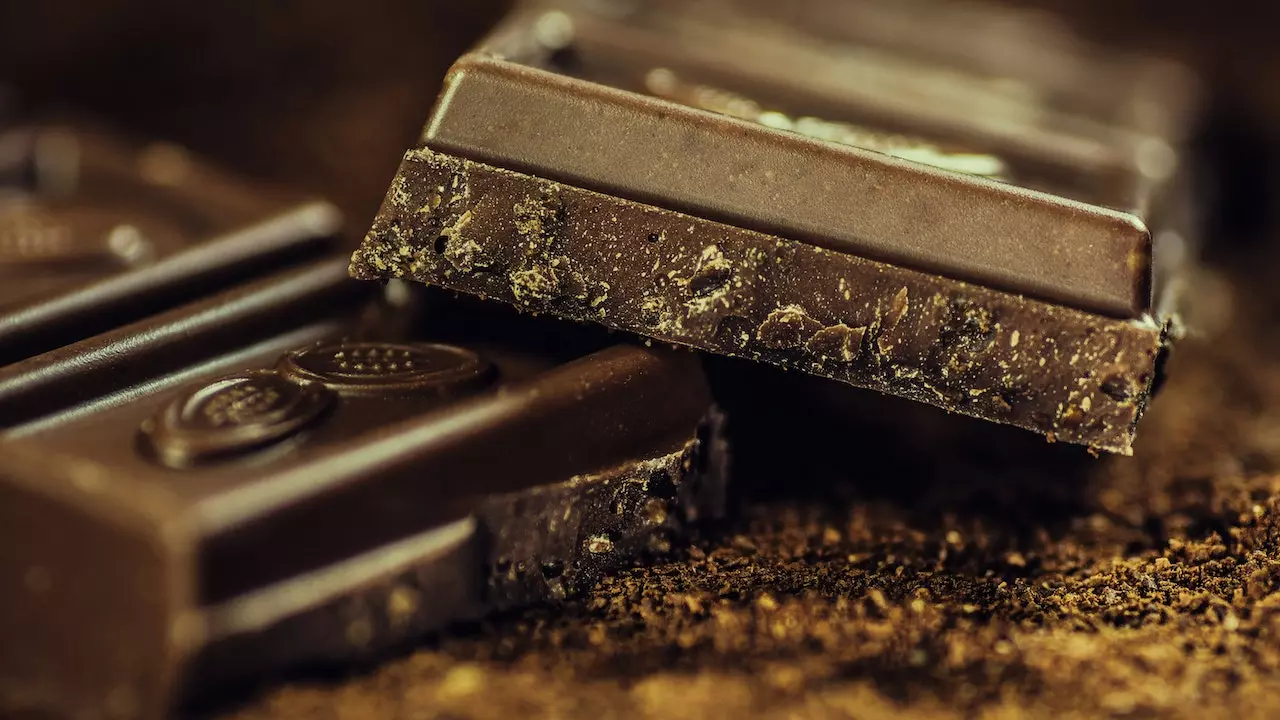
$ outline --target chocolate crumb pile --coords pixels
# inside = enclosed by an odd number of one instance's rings
[[[1277,716],[1280,711],[1280,363],[1274,359],[1280,336],[1268,321],[1277,305],[1247,284],[1235,287],[1235,324],[1219,336],[1186,342],[1177,350],[1166,389],[1153,405],[1134,458],[1093,459],[1077,448],[1047,445],[1036,436],[882,402],[864,393],[833,400],[822,382],[730,366],[726,405],[754,402],[780,408],[770,420],[738,424],[741,510],[665,562],[623,571],[578,600],[461,627],[377,667],[340,679],[300,679],[226,711],[228,719],[597,717],[601,718],[982,717],[1133,715],[1143,717]],[[822,408],[863,402],[868,427],[835,426]],[[734,395],[734,382],[759,391]]]

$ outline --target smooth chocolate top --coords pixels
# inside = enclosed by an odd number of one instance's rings
[[[554,12],[518,15],[492,36],[480,51],[457,62],[422,139],[434,150],[845,252],[989,285],[1119,317],[1138,317],[1151,306],[1150,233],[1145,222],[1160,186],[1177,168],[1177,153],[1160,137],[1044,106],[994,88],[985,80],[934,66],[926,84],[913,68],[871,63],[852,47],[826,42],[782,26],[664,20],[661,13],[644,14],[644,22],[611,21],[599,14]]]
[[[334,597],[335,587],[353,591],[375,572],[354,560],[376,553],[383,563],[437,547],[439,532],[471,533],[465,522],[480,497],[514,492],[680,451],[692,440],[711,403],[696,355],[624,345],[601,348],[594,334],[571,343],[510,311],[429,307],[425,331],[413,337],[387,337],[358,300],[376,286],[345,279],[346,260],[310,265],[0,370],[0,417],[12,426],[0,445],[0,627],[11,641],[0,645],[0,692],[22,677],[39,690],[64,686],[57,707],[109,708],[113,686],[127,688],[137,702],[168,695],[174,669],[199,648],[224,638],[251,634]],[[432,591],[440,600],[461,592],[482,570],[476,560],[471,574]],[[118,652],[119,662],[105,664],[94,654]]]
[[[730,23],[775,33],[789,27],[812,35],[815,44],[840,43],[874,68],[900,67],[908,84],[918,87],[939,79],[961,80],[966,89],[976,85],[982,93],[1030,100],[1053,111],[1078,115],[1174,141],[1186,139],[1199,99],[1199,82],[1187,68],[1159,57],[1126,53],[1121,47],[1100,47],[1077,34],[1063,17],[1040,9],[1013,4],[954,0],[795,0],[783,3],[760,0],[702,0],[692,3],[681,0],[551,0],[543,4],[642,26],[670,29],[679,25]]]
[[[341,220],[337,210],[324,202],[308,202],[225,175],[176,146],[160,143],[137,145],[85,126],[49,124],[0,132],[0,365],[37,354],[199,297],[264,272],[315,255],[329,246]]]

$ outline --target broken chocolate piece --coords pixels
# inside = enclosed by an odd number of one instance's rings
[[[886,69],[857,46],[822,44],[793,27],[753,23],[729,13],[718,22],[670,8],[613,21],[589,12],[517,14],[486,46],[456,63],[422,139],[433,150],[840,250],[1120,316],[1135,316],[1150,307],[1149,223],[1163,208],[1168,180],[1177,172],[1180,156],[1165,139],[989,87],[991,80],[924,63]]]
[[[575,320],[597,322],[664,340],[813,373],[1109,451],[1128,453],[1165,341],[1165,328],[1150,321],[1114,319],[628,201],[420,149],[409,154],[396,183],[406,188],[397,204],[388,203],[352,266],[359,277],[409,277]],[[417,192],[452,183],[464,185],[484,201],[470,205],[467,239],[483,242],[494,261],[493,271],[462,275],[442,266],[430,246],[404,254],[434,232],[428,220],[413,231],[401,230],[421,200]],[[563,223],[548,236],[542,226],[532,231],[504,209],[526,201],[531,188],[554,204]],[[521,292],[519,279],[576,277],[582,293],[557,290],[541,298]],[[730,279],[710,292],[692,280],[703,276],[708,254],[723,260]],[[1102,389],[1119,384],[1131,390],[1122,396]]]
[[[232,178],[211,169],[179,147],[161,143],[140,146],[82,127],[48,125],[0,132],[0,224],[0,364],[14,362],[220,290],[229,285],[311,257],[331,247],[340,222],[338,211],[328,203],[303,201]]]
[[[412,337],[382,335],[376,315],[359,301],[376,287],[348,280],[345,259],[303,267],[0,370],[0,415],[10,427],[0,443],[0,636],[0,708],[77,716],[161,717],[173,703],[287,667],[359,660],[484,610],[572,596],[627,560],[663,549],[687,521],[721,511],[725,477],[715,411],[695,355],[614,344],[585,329],[570,342],[509,310],[452,303],[427,305],[427,333]]]
[[[619,21],[602,12],[561,10],[519,13],[453,70],[418,148],[410,150],[351,269],[355,277],[409,279],[723,354],[747,357],[860,385],[1111,452],[1128,453],[1167,339],[1165,320],[1152,315],[1151,223],[1170,215],[1180,158],[1169,139],[1075,111],[1011,98],[964,113],[943,83],[928,86],[946,115],[873,113],[878,102],[903,102],[913,92],[889,85],[872,93],[845,73],[866,70],[855,47],[799,43],[798,28],[735,20],[730,13],[714,24],[694,11],[638,12]],[[1110,377],[1133,389],[1119,400],[1099,388]],[[459,265],[448,256],[458,246],[485,262]],[[980,77],[956,80],[976,94]]]

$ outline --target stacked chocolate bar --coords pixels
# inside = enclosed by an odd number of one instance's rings
[[[725,479],[719,422],[696,356],[659,350],[411,290],[350,280],[346,255],[333,250],[338,214],[324,203],[275,202],[272,193],[223,177],[171,145],[135,148],[78,130],[41,127],[4,136],[19,160],[0,212],[6,303],[0,322],[0,428],[0,668],[0,697],[6,709],[41,709],[76,717],[159,717],[171,703],[292,666],[357,660],[485,611],[572,596],[623,561],[665,550],[689,520],[721,512]]]
[[[727,466],[723,425],[697,355],[672,344],[802,371],[1105,451],[1128,454],[1177,326],[1174,280],[1195,249],[1186,152],[1196,108],[1194,83],[1174,66],[1093,51],[1043,17],[928,3],[575,2],[524,4],[451,72],[418,146],[409,150],[368,236],[348,260],[334,209],[226,176],[174,145],[134,146],[78,125],[40,124],[0,133],[0,636],[0,707],[78,717],[161,717],[178,703],[286,668],[359,660],[490,610],[565,599],[621,564],[666,551],[692,522],[724,513]]]
[[[1116,59],[1116,70],[1093,56],[1057,52],[992,76],[983,33],[921,48],[885,49],[858,37],[876,16],[888,24],[920,13],[854,4],[845,20],[831,3],[669,3],[570,3],[519,11],[478,50],[456,63],[420,143],[408,152],[372,230],[352,262],[357,278],[406,278],[674,343],[805,371],[1110,452],[1128,453],[1168,343],[1170,316],[1163,289],[1188,253],[1190,226],[1182,149],[1190,129],[1183,120],[1192,86],[1168,66]]]

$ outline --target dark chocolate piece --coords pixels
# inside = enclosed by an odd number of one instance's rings
[[[160,717],[172,703],[284,667],[358,660],[483,611],[573,595],[628,559],[663,548],[686,521],[721,511],[724,479],[716,413],[694,354],[603,344],[594,334],[550,347],[539,321],[487,308],[429,305],[421,337],[383,337],[374,314],[352,311],[374,286],[348,280],[344,261],[308,266],[0,370],[0,415],[12,426],[0,442],[0,636],[0,708],[45,710],[77,717]]]
[[[1113,452],[1128,453],[1136,425],[1144,410],[1165,339],[1163,327],[1149,321],[1117,320],[718,223],[419,149],[408,154],[396,182],[396,191],[377,220],[371,238],[357,254],[352,268],[359,277],[406,277],[508,302],[520,308],[641,333],[658,339],[809,372]],[[455,188],[440,205],[449,212],[415,218],[420,208],[434,205],[437,187]]]
[[[845,147],[527,67],[484,56],[469,56],[456,65],[423,142],[434,150],[701,217],[805,241],[837,251],[877,259],[1122,316],[1140,314],[1148,306],[1150,233],[1136,216],[982,178],[946,171],[853,146]],[[493,108],[524,108],[521,112],[495,113]],[[547,132],[547,128],[573,128],[573,132]]]
[[[1149,307],[1148,221],[1160,204],[1160,189],[1177,168],[1178,154],[1164,139],[988,90],[988,80],[953,72],[916,89],[901,86],[924,70],[896,68],[894,78],[874,80],[879,68],[846,45],[820,46],[793,29],[736,22],[707,23],[675,12],[644,14],[646,22],[605,20],[586,14],[518,15],[480,51],[457,62],[422,139],[432,149],[590,189],[870,257],[1119,316],[1137,316]],[[549,17],[566,24],[563,38],[545,39]]]
[[[668,45],[706,25],[727,23],[748,27],[763,37],[805,33],[808,45],[794,52],[811,52],[816,48],[837,46],[846,57],[856,57],[860,76],[879,81],[877,91],[866,93],[867,103],[880,104],[885,84],[899,102],[934,103],[948,98],[964,104],[943,119],[947,122],[984,122],[965,116],[987,98],[1029,100],[1054,112],[1083,116],[1103,124],[1127,128],[1175,142],[1186,141],[1192,130],[1187,121],[1195,114],[1200,90],[1197,78],[1180,64],[1140,54],[1127,54],[1119,46],[1099,47],[1078,35],[1065,19],[1045,10],[1013,4],[948,0],[795,0],[785,3],[762,0],[702,0],[694,4],[679,0],[552,0],[535,4],[665,32]],[[759,56],[746,52],[734,60],[760,64]],[[912,108],[909,114],[936,112],[936,108]],[[796,75],[793,82],[814,82],[812,77]]]
[[[876,102],[899,101],[890,84],[870,93],[848,78],[863,67],[856,53],[841,46],[805,45],[795,29],[723,18],[717,25],[673,9],[610,20],[605,14],[556,10],[519,13],[453,70],[418,148],[410,150],[351,269],[355,277],[411,279],[672,342],[811,372],[1111,452],[1128,453],[1168,334],[1163,320],[1151,317],[1151,237],[1143,218],[1167,216],[1180,156],[1167,140],[1129,127],[1012,98],[965,113],[937,86],[945,117],[906,111],[901,122],[873,112]],[[979,92],[978,78],[960,79],[966,91]]]
[[[160,143],[137,147],[97,131],[49,125],[0,133],[0,234],[0,364],[20,360],[217,291],[229,285],[316,255],[331,247],[341,220],[336,208],[321,202],[304,202],[213,171],[179,147]]]

